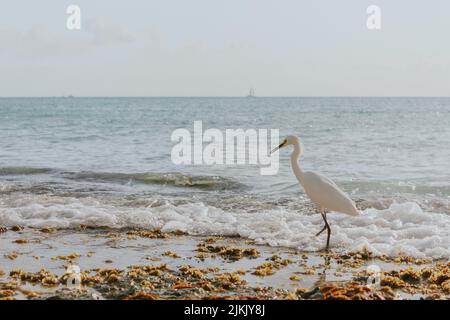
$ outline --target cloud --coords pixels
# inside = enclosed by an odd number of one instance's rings
[[[64,32],[55,32],[44,26],[34,26],[29,29],[24,31],[8,28],[0,28],[0,55],[4,55],[10,58],[19,59],[23,58],[28,59],[47,57],[53,57],[76,56],[85,53],[91,52],[102,47],[131,44],[134,40],[134,36],[121,25],[110,20],[99,18],[93,18],[86,21],[82,26],[81,30],[74,31],[64,30]]]
[[[134,41],[134,37],[123,26],[108,19],[102,18],[94,18],[89,20],[83,25],[84,30],[93,36],[93,43],[96,45],[107,45],[114,44],[129,43]]]
[[[83,51],[86,47],[86,39],[69,37],[52,32],[45,27],[35,26],[26,31],[19,31],[12,29],[0,29],[0,42],[2,45],[0,48],[0,54],[17,58],[25,58],[29,59],[43,57],[50,57],[70,55],[75,55]]]

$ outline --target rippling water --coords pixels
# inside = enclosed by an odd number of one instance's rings
[[[360,247],[365,245],[384,253],[406,253],[439,257],[450,255],[450,166],[450,99],[446,98],[104,98],[2,98],[0,102],[0,224],[53,225],[59,227],[71,227],[80,224],[104,225],[115,227],[134,225],[180,229],[195,234],[235,234],[256,239],[262,243],[293,246],[314,250],[324,243],[312,235],[321,227],[321,217],[316,215],[291,172],[289,161],[290,150],[282,150],[280,170],[277,176],[260,176],[258,166],[175,166],[170,159],[172,130],[182,127],[193,130],[193,120],[203,120],[203,128],[279,128],[281,135],[298,134],[303,140],[306,152],[300,161],[304,169],[318,171],[332,178],[355,199],[364,212],[362,217],[352,218],[338,214],[331,218],[338,232],[333,238],[337,247]]]

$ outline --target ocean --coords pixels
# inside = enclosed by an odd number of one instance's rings
[[[331,178],[355,200],[362,213],[358,218],[334,212],[328,216],[333,231],[331,245],[338,250],[354,250],[366,247],[376,253],[391,255],[407,254],[419,257],[450,258],[450,98],[79,98],[0,98],[0,225],[21,225],[33,227],[76,228],[80,226],[120,228],[127,227],[160,228],[164,231],[180,230],[193,235],[212,235],[235,236],[252,239],[261,244],[292,247],[307,251],[321,250],[325,239],[313,235],[322,228],[322,217],[317,214],[292,173],[289,160],[291,149],[280,150],[280,167],[277,175],[261,176],[258,165],[181,166],[171,162],[171,133],[178,128],[193,130],[193,121],[202,120],[204,128],[280,129],[280,138],[291,133],[300,136],[306,149],[300,161],[303,170],[320,172]]]

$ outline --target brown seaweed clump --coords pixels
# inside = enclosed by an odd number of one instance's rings
[[[450,262],[445,263],[438,263],[433,266],[420,269],[415,269],[411,267],[401,270],[397,270],[386,272],[384,272],[381,278],[381,284],[392,288],[397,289],[410,293],[414,293],[421,292],[432,296],[436,296],[442,293],[449,294],[450,292]]]
[[[274,264],[270,262],[264,262],[256,267],[254,272],[252,272],[252,274],[263,277],[266,276],[268,276],[274,274]]]
[[[293,262],[289,259],[283,259],[280,257],[276,255],[273,256],[267,259],[268,261],[256,266],[255,270],[252,274],[263,277],[265,276],[269,276],[273,274],[278,270],[287,266]]]
[[[216,275],[214,279],[215,285],[226,290],[230,290],[229,289],[237,286],[246,284],[246,281],[241,279],[240,275],[235,272],[231,273],[227,273]]]
[[[165,239],[171,236],[177,236],[185,234],[180,231],[167,232],[163,232],[159,229],[148,230],[144,229],[128,229],[124,230],[112,231],[104,232],[96,236],[98,237],[104,237],[116,240],[118,240],[126,238],[130,240],[135,239],[139,237],[141,238],[154,239]]]
[[[445,263],[438,263],[433,267],[429,268],[425,268],[421,270],[421,274],[422,278],[426,280],[428,284],[439,286],[445,293],[450,293],[449,287],[450,283],[450,262]]]
[[[53,273],[47,270],[43,269],[36,273],[30,272],[26,272],[20,269],[15,269],[10,272],[10,276],[11,278],[36,284],[40,284],[45,287],[50,287],[59,285],[60,281],[58,277]]]
[[[128,268],[131,269],[127,272],[127,276],[135,280],[142,278],[146,279],[150,276],[159,277],[163,276],[165,273],[169,271],[169,269],[166,264],[162,264],[160,265],[145,265],[137,266],[139,265],[131,266]]]
[[[4,254],[4,257],[10,260],[14,260],[21,254],[19,253],[20,252],[14,251],[6,254]]]
[[[393,299],[394,297],[393,292],[388,289],[381,290],[377,290],[371,287],[354,282],[343,285],[330,285],[321,287],[320,290],[322,294],[322,298],[325,300],[380,300]]]
[[[29,243],[29,240],[27,239],[17,239],[13,241],[14,243],[19,244],[25,244]]]
[[[56,231],[56,229],[49,227],[44,227],[39,230],[39,231],[43,233],[52,233]]]
[[[78,253],[73,253],[65,256],[61,255],[54,257],[50,258],[53,260],[60,260],[65,261],[72,262],[82,256]]]
[[[174,258],[180,258],[180,256],[174,252],[170,251],[167,251],[163,253],[160,255],[169,257]]]
[[[432,259],[426,258],[422,258],[420,259],[409,256],[403,255],[402,255],[389,260],[392,262],[399,263],[403,263],[419,265],[428,264],[432,262]]]
[[[164,239],[168,237],[168,233],[163,233],[161,230],[157,229],[153,230],[131,230],[126,233],[128,237],[137,237],[153,239]]]
[[[187,265],[185,266],[183,266],[178,269],[181,273],[182,275],[200,279],[201,278],[202,278],[209,272],[206,270],[202,270],[204,269],[197,268]]]
[[[124,300],[157,300],[161,299],[161,297],[155,294],[152,294],[144,292],[139,292],[135,294],[125,297]]]
[[[12,295],[13,296],[17,293],[13,290],[7,289],[6,290],[0,289],[0,299],[3,300],[12,299]]]
[[[236,261],[241,259],[245,257],[248,258],[256,258],[260,256],[260,253],[254,248],[241,248],[229,246],[218,246],[208,245],[205,243],[199,243],[196,250],[200,253],[204,253],[215,254],[220,256],[225,259]]]

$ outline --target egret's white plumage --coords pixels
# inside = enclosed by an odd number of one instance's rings
[[[289,145],[293,145],[294,149],[291,155],[291,163],[292,169],[297,179],[304,189],[306,193],[321,213],[325,223],[325,227],[316,235],[318,235],[328,228],[327,248],[329,245],[329,241],[331,230],[326,219],[325,209],[338,212],[345,213],[351,215],[358,215],[359,212],[354,203],[347,194],[342,191],[332,180],[318,173],[312,172],[305,172],[301,170],[299,163],[299,159],[303,151],[303,146],[300,139],[296,136],[291,135],[285,138],[281,144],[276,148],[272,152]]]

